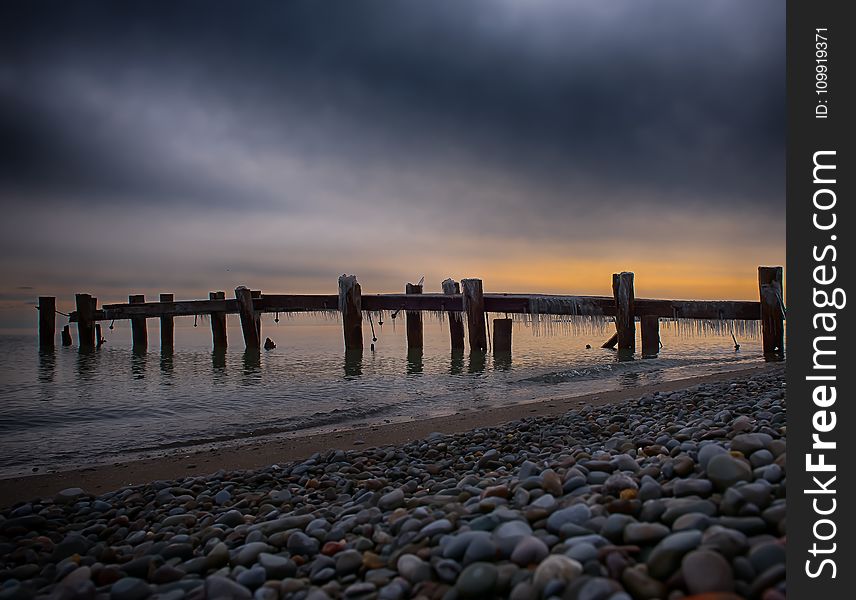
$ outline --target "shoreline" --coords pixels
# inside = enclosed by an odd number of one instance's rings
[[[24,501],[53,496],[63,488],[78,487],[91,494],[97,495],[124,487],[160,480],[206,475],[221,470],[243,470],[260,468],[273,464],[304,459],[315,453],[333,449],[358,449],[404,443],[425,437],[433,432],[460,433],[479,427],[494,426],[532,416],[555,416],[585,405],[596,406],[615,404],[657,392],[673,392],[700,384],[719,382],[761,373],[780,363],[773,363],[744,369],[669,381],[639,387],[531,402],[409,421],[359,427],[352,429],[243,442],[236,446],[226,446],[104,465],[47,473],[0,478],[0,507],[5,508]]]

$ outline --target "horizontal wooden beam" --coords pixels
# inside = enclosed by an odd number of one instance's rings
[[[535,312],[554,315],[597,314],[610,317],[615,316],[615,305],[613,297],[599,296],[587,296],[507,294],[484,294],[485,311],[495,313],[524,314]],[[634,313],[637,317],[654,316],[664,318],[756,320],[760,318],[760,301],[714,301],[635,299]],[[94,313],[94,320],[129,319],[133,317],[158,317],[202,315],[214,312],[237,314],[239,309],[236,299],[220,299],[167,302],[149,302],[137,304],[109,304]],[[461,294],[363,294],[361,305],[363,311],[462,311]],[[338,296],[334,294],[264,294],[254,301],[254,309],[266,313],[283,312],[338,311]],[[77,322],[77,311],[70,314],[70,322]]]

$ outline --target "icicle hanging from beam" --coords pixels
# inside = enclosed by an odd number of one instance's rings
[[[564,296],[529,296],[529,313],[517,314],[513,315],[513,319],[532,329],[533,335],[554,335],[558,334],[589,335],[603,335],[608,321],[598,305],[585,298]]]
[[[760,335],[760,320],[714,319],[696,319],[673,318],[660,320],[662,325],[676,335],[686,337],[701,337],[712,335],[728,337],[734,334],[738,339],[758,339]]]

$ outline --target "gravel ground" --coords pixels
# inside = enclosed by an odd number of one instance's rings
[[[775,599],[785,598],[785,369],[777,368],[751,377],[650,396],[622,404],[574,410],[560,417],[535,417],[455,435],[435,434],[405,445],[321,453],[305,461],[134,486],[95,497],[72,487],[54,497],[20,504],[0,513],[0,598],[108,598],[117,600],[198,598],[322,599],[483,598],[606,600],[694,598],[700,600]]]

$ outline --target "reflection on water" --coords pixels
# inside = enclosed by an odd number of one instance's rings
[[[452,375],[458,375],[463,373],[464,367],[464,350],[454,349],[451,352],[450,364],[449,373]]]
[[[469,358],[468,373],[473,374],[479,374],[485,372],[487,353],[479,351],[474,351],[470,353]]]
[[[494,353],[493,360],[494,370],[499,371],[507,371],[511,369],[512,363],[512,355],[510,351],[505,352],[500,352]]]
[[[363,424],[455,413],[465,406],[478,409],[541,398],[585,394],[761,364],[760,342],[740,339],[741,352],[735,354],[730,337],[678,338],[665,331],[659,357],[643,360],[598,348],[608,335],[579,335],[533,336],[524,326],[514,325],[513,355],[449,350],[448,323],[425,322],[423,351],[407,351],[405,329],[376,325],[377,340],[374,352],[343,352],[340,326],[336,321],[309,323],[299,316],[268,330],[276,335],[277,348],[268,352],[245,351],[237,325],[230,334],[233,346],[212,350],[210,331],[176,319],[174,349],[132,352],[130,328],[117,322],[116,330],[107,330],[108,345],[79,352],[76,346],[38,353],[36,335],[0,337],[0,473],[29,472],[31,467],[71,466],[76,461],[115,461],[118,456],[132,457],[140,448],[180,447],[208,439],[242,439],[261,431],[271,433]]]
[[[423,373],[424,365],[424,351],[421,349],[408,349],[407,354],[407,366],[406,373],[409,375],[417,375]]]
[[[344,351],[344,373],[346,378],[354,378],[362,375],[363,351],[351,349]]]

